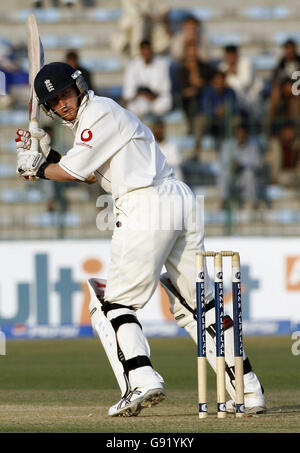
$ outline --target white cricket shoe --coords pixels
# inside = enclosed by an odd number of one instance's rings
[[[251,394],[247,395],[246,393],[245,398],[245,414],[260,414],[265,413],[267,409],[266,410],[264,395]],[[226,402],[226,412],[231,413],[235,413],[235,402],[234,400],[230,400]]]
[[[165,392],[163,387],[152,388],[148,386],[146,387],[138,387],[131,391],[127,396],[122,398],[118,403],[110,407],[108,414],[110,416],[137,416],[143,408],[145,408],[153,406],[165,399]]]

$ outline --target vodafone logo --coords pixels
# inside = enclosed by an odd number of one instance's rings
[[[93,136],[92,132],[90,131],[92,130],[86,129],[82,131],[81,135],[81,139],[83,142],[87,142],[91,140]]]

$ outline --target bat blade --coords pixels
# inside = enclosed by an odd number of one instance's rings
[[[34,88],[34,81],[35,77],[44,64],[44,52],[42,44],[40,39],[39,34],[37,23],[34,15],[30,14],[27,19],[26,25],[27,33],[28,54],[29,66],[29,86],[30,90],[29,103],[29,116],[30,128],[37,128],[39,121],[39,109],[38,100]],[[32,149],[38,150],[38,144],[36,140],[32,140]]]

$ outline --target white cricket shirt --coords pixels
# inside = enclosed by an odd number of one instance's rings
[[[123,108],[111,99],[94,95],[93,91],[89,91],[89,100],[86,106],[78,111],[74,144],[72,148],[62,157],[59,163],[62,169],[78,179],[83,181],[94,173],[103,189],[116,199],[128,192],[140,188],[151,186],[163,179],[174,175],[173,171],[168,165],[164,156],[155,140],[151,131],[132,113]]]

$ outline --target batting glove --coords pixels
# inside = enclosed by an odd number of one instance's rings
[[[30,131],[31,137],[32,137],[38,140],[41,151],[43,155],[44,155],[46,159],[47,157],[50,152],[51,148],[50,143],[51,145],[51,140],[49,135],[43,129],[34,127],[30,127]]]
[[[22,129],[18,129],[17,132],[16,144],[17,156],[17,174],[25,179],[29,179],[34,180],[39,178],[36,175],[36,174],[40,166],[44,163],[46,159],[43,154],[35,151],[31,151],[31,145],[32,141],[30,132]],[[46,142],[44,141],[43,145],[46,152]],[[43,137],[49,134],[43,134],[42,137]]]
[[[20,176],[24,177],[28,177],[30,178],[35,177],[32,179],[37,179],[37,173],[40,167],[46,160],[44,156],[40,153],[35,151],[21,150],[18,152],[17,163],[17,172]]]
[[[30,150],[32,141],[31,138],[34,138],[38,140],[40,149],[42,153],[46,159],[51,149],[50,143],[51,145],[51,140],[49,135],[43,129],[39,128],[32,128],[28,131],[29,130],[18,129],[17,131],[16,146],[17,152],[22,149],[25,150]]]
[[[31,135],[29,131],[21,129],[18,129],[16,133],[17,134],[17,138],[15,139],[16,143],[16,150],[17,152],[21,150],[30,150],[31,146]]]

